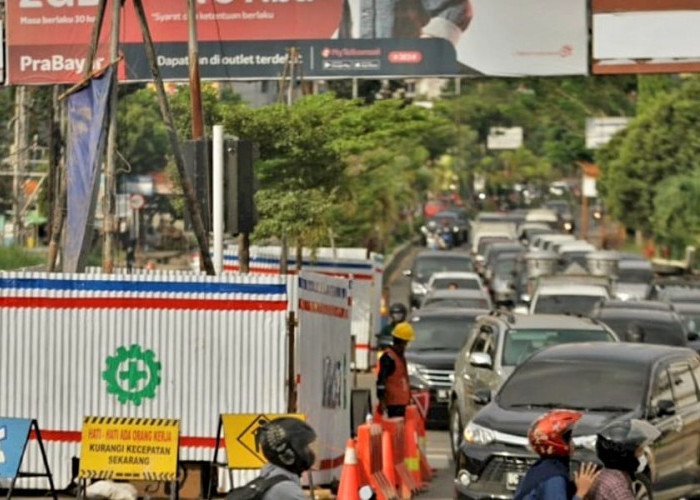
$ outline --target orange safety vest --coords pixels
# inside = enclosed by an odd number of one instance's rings
[[[393,349],[389,348],[383,353],[392,358],[395,364],[395,370],[386,380],[385,404],[388,406],[407,406],[410,402],[411,397],[410,382],[405,359],[397,354]]]

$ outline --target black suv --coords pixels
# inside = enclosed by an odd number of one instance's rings
[[[490,312],[484,309],[444,308],[445,309],[420,310],[413,313],[410,319],[416,333],[416,339],[408,345],[405,355],[410,376],[412,390],[430,390],[430,403],[428,415],[428,425],[438,427],[445,427],[448,421],[448,407],[450,391],[454,375],[455,358],[464,344],[468,341],[477,317]]]
[[[675,499],[697,495],[700,478],[700,357],[692,349],[655,345],[618,343],[605,345],[592,343],[560,345],[537,352],[517,368],[495,397],[466,427],[458,461],[455,483],[456,499],[511,498],[521,478],[538,457],[528,448],[527,433],[532,421],[554,407],[585,411],[585,415],[574,428],[575,453],[572,462],[572,469],[584,461],[595,461],[595,435],[606,425],[618,419],[645,419],[661,431],[661,436],[647,451],[649,467],[635,480],[636,498]]]

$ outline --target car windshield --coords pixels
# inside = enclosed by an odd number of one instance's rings
[[[611,342],[616,340],[606,330],[577,330],[555,329],[539,329],[535,330],[510,330],[504,338],[503,357],[502,363],[505,367],[519,364],[531,354],[541,349],[554,345],[579,342]]]
[[[653,279],[653,271],[649,269],[618,268],[618,282],[628,283],[632,283],[645,284],[650,283]]]
[[[409,344],[408,351],[442,350],[457,351],[462,348],[465,343],[468,339],[476,317],[462,316],[456,316],[452,317],[419,317],[420,319],[411,323],[416,333],[415,340]]]
[[[463,298],[435,298],[431,299],[429,298],[424,302],[423,307],[436,308],[465,308],[490,309],[486,299],[473,298],[475,299]]]
[[[534,309],[534,313],[541,314],[574,314],[589,315],[594,307],[603,297],[598,295],[541,295],[537,297]]]
[[[473,263],[470,257],[436,257],[418,258],[416,262],[416,275],[420,277],[428,278],[433,274],[437,272],[457,271],[460,272],[469,272],[473,271]]]
[[[441,278],[433,280],[433,289],[456,289],[477,290],[481,290],[480,284],[476,279],[470,278]]]
[[[610,327],[621,339],[630,340],[628,330],[636,324],[643,335],[642,342],[644,343],[677,346],[685,346],[687,343],[687,336],[682,323],[673,321],[657,321],[645,319],[642,321],[631,315],[629,317],[621,318],[611,318],[601,317],[600,320]]]
[[[630,411],[640,406],[644,402],[646,391],[646,377],[638,365],[589,361],[531,361],[524,364],[506,381],[498,395],[497,400],[502,407],[565,408],[593,411],[613,410]]]

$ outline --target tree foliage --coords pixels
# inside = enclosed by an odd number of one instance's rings
[[[656,191],[653,202],[654,206],[654,213],[651,219],[652,229],[657,238],[662,242],[679,251],[686,246],[700,244],[700,171],[695,170],[690,173],[670,177],[661,183]]]
[[[610,213],[628,227],[642,229],[648,236],[655,232],[651,221],[657,207],[655,201],[662,182],[670,177],[689,174],[697,168],[697,159],[700,154],[700,80],[692,78],[684,82],[679,90],[657,94],[653,101],[645,106],[623,134],[619,135],[598,153],[598,158],[603,174],[600,184]]]

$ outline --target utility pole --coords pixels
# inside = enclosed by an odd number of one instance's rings
[[[189,64],[189,76],[191,107],[192,125],[192,139],[195,140],[203,139],[204,135],[203,112],[201,89],[198,45],[197,24],[196,0],[188,0],[188,42]]]
[[[13,164],[13,233],[15,245],[21,245],[22,229],[22,177],[26,168],[27,148],[27,138],[26,87],[20,86],[16,88],[15,99],[14,147]]]
[[[186,207],[191,216],[193,228],[199,245],[200,258],[208,275],[216,275],[209,251],[208,240],[203,221],[202,215],[193,185],[185,167],[185,163],[175,127],[174,120],[172,115],[157,61],[154,45],[148,24],[148,19],[146,15],[142,0],[133,0],[142,33],[146,53],[156,88],[161,114],[167,128],[186,203]]]
[[[104,273],[112,273],[114,268],[115,238],[116,223],[115,219],[117,135],[117,116],[118,98],[117,83],[118,71],[112,71],[112,90],[110,95],[109,114],[109,124],[107,144],[107,152],[105,170],[105,188],[103,202],[103,225],[104,237],[102,267]],[[110,63],[115,64],[119,57],[119,38],[122,0],[113,0],[110,51]]]

